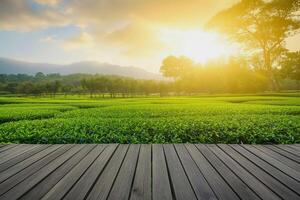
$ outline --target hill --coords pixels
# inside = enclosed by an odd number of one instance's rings
[[[53,64],[45,63],[38,63],[26,62],[12,59],[4,58],[0,58],[0,74],[28,74],[32,75],[38,72],[42,72],[46,74],[53,73],[59,73],[65,75],[77,73],[92,74],[115,75],[130,77],[138,79],[156,79],[154,80],[162,79],[161,75],[149,72],[143,69],[136,67],[128,67],[110,64],[108,63],[93,62],[89,61],[74,63],[66,65]]]

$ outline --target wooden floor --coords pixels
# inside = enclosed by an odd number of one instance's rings
[[[119,145],[115,144],[85,145],[0,145],[0,199],[26,199],[30,200],[39,199],[68,199],[72,200],[79,199],[151,199],[155,200],[176,199],[188,200],[199,199],[286,199],[291,200],[300,198],[300,145],[280,145],[276,146],[270,145],[195,145],[191,144],[143,145]]]

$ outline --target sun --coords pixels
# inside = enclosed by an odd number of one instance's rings
[[[168,53],[176,56],[183,55],[188,57],[192,59],[197,62],[204,63],[212,59],[219,58],[227,57],[233,54],[235,50],[234,46],[230,44],[223,38],[218,33],[206,32],[199,29],[195,30],[179,30],[165,29],[160,32],[160,38],[166,46],[168,50]]]

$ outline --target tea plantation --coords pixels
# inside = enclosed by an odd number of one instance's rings
[[[300,143],[300,94],[272,94],[274,95],[248,96],[219,96],[144,98],[108,99],[69,96],[68,98],[60,97],[54,99],[46,98],[0,97],[0,143],[246,143],[259,144]]]

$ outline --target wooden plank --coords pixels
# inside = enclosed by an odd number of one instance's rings
[[[95,146],[93,145],[86,145],[84,148],[80,149],[81,150],[68,160],[61,166],[54,171],[40,182],[33,188],[21,197],[20,199],[29,199],[27,200],[36,199],[40,199],[54,186],[69,172],[92,150]]]
[[[49,191],[41,199],[46,199],[51,200],[51,199],[55,200],[62,199],[82,175],[95,160],[100,154],[104,149],[106,147],[103,145],[97,145],[88,155],[81,160],[79,164],[77,165],[68,173]]]
[[[64,147],[61,145],[53,145],[38,153],[33,156],[28,158],[9,168],[1,172],[0,180],[0,184],[1,183],[10,177],[17,174],[18,173],[22,172],[22,170],[27,170],[17,176],[22,177],[24,173],[26,176],[26,172],[30,173],[30,169],[28,172],[28,169],[29,166],[36,163],[46,162],[48,158],[47,155],[50,155],[52,158],[52,153],[59,149]],[[56,155],[55,153],[54,157]]]
[[[196,145],[200,151],[201,151],[204,156],[219,173],[226,181],[231,187],[238,195],[241,199],[246,199],[250,200],[255,199],[261,199],[235,174],[220,160],[218,158],[207,146],[203,145]],[[213,147],[215,146],[210,146]]]
[[[19,145],[17,144],[9,144],[11,145],[7,145],[1,148],[0,149],[0,153],[4,152],[9,149],[15,147]]]
[[[50,154],[43,158],[39,160],[33,164],[19,172],[15,174],[0,184],[0,195],[4,194],[5,193],[13,187],[43,167],[62,154],[71,147],[70,145],[66,145],[64,146],[63,146],[56,151],[51,152]],[[3,174],[6,175],[6,173],[4,170]]]
[[[104,170],[100,176],[89,194],[86,199],[100,199],[98,200],[106,199],[114,182],[115,179],[119,171],[119,169],[122,164],[128,149],[129,145],[125,144],[127,145],[119,145],[113,156]]]
[[[300,153],[300,146],[294,145],[285,145],[288,146],[290,148],[291,148],[298,152],[298,156]]]
[[[82,176],[78,182],[72,188],[64,198],[66,200],[83,200],[88,194],[88,193],[93,186],[95,182],[99,177],[104,169],[111,158],[117,147],[117,145],[115,144],[109,144],[100,155],[84,174]]]
[[[169,172],[170,177],[171,185],[174,191],[175,198],[178,200],[191,199],[189,200],[197,199],[193,190],[192,186],[191,186],[183,168],[175,150],[173,145],[171,144],[162,145],[164,150],[167,163],[167,167]]]
[[[34,148],[27,151],[22,154],[19,155],[9,160],[4,163],[0,164],[0,172],[1,172],[7,169],[28,158],[41,151],[46,149],[46,148],[50,146],[51,145],[35,145]]]
[[[205,177],[212,189],[219,199],[229,199],[227,200],[239,199],[239,198],[236,194],[228,185],[224,180],[214,168],[206,159],[202,154],[196,147],[195,145],[190,144],[186,144],[186,147],[195,162],[202,173]]]
[[[227,145],[217,145],[221,148],[236,161],[246,169],[253,175],[258,179],[261,181],[274,192],[281,197],[285,199],[297,199],[298,195],[288,188],[281,183],[272,176],[267,173],[263,170],[254,164],[243,155],[243,153],[248,153],[242,150],[244,149],[235,150],[231,147]]]
[[[46,149],[46,148],[50,146],[51,145],[35,145],[34,148],[31,149],[9,160],[4,163],[0,164],[0,173],[5,170],[11,167],[16,165],[18,163],[28,158],[41,151]]]
[[[292,190],[299,195],[300,195],[300,183],[291,177],[287,175],[278,169],[266,162],[264,160],[252,153],[250,153],[251,146],[244,146],[244,149],[242,146],[236,145],[231,145],[231,146],[242,154],[260,168],[268,174],[279,181],[283,185],[279,188],[282,188],[282,191],[287,191],[285,192],[293,193],[290,191],[285,189],[287,188],[291,190]],[[295,179],[299,179],[299,175],[296,175]],[[245,150],[249,148],[249,151]],[[284,167],[288,168],[287,166]],[[262,155],[263,154],[259,155],[262,156]],[[285,185],[285,187],[282,186]]]
[[[262,145],[255,145],[254,147],[260,150],[266,154],[272,157],[277,160],[299,172],[300,172],[300,164],[299,164],[288,158],[278,153],[277,152],[265,147]]]
[[[128,152],[118,174],[114,184],[108,197],[108,199],[115,200],[115,199],[122,200],[129,199],[132,186],[133,182],[139,154],[140,146],[141,145],[130,145]]]
[[[277,146],[270,145],[266,145],[264,146],[286,157],[294,161],[294,162],[298,162],[296,163],[300,164],[300,158],[288,152],[283,150],[283,149],[275,147]]]
[[[17,147],[13,148],[10,149],[4,152],[4,154],[0,155],[1,159],[0,161],[0,165],[17,156],[24,153],[25,152],[36,147],[35,145],[18,145]]]
[[[1,199],[4,200],[18,199],[24,194],[50,174],[52,172],[60,166],[74,155],[81,149],[82,149],[83,145],[76,145],[71,148],[65,151],[55,159],[53,160],[42,168],[31,175],[29,176],[24,180],[1,196]]]
[[[282,199],[279,197],[261,182],[246,170],[238,163],[217,146],[215,145],[209,145],[209,149],[232,170],[239,178],[243,180],[243,182],[249,186],[261,199]]]
[[[0,144],[0,148],[4,147],[5,146],[7,145],[5,144]]]
[[[170,182],[169,183],[168,171],[164,154],[163,147],[161,144],[155,144],[153,145],[152,146],[152,167],[153,171],[152,178],[152,187],[153,185],[152,192],[153,200],[159,200],[163,199],[166,200],[173,199]]]
[[[3,159],[9,156],[13,156],[15,151],[16,153],[20,151],[21,150],[27,146],[24,144],[20,144],[16,146],[5,151],[0,153],[0,158],[1,158],[0,162],[2,162],[2,158]]]
[[[192,186],[196,195],[198,199],[216,199],[216,197],[205,178],[195,163],[187,150],[183,144],[177,144],[176,143],[175,148],[183,166]]]
[[[289,185],[293,185],[293,182],[287,181],[294,178],[297,181],[295,187],[297,184],[300,188],[300,173],[275,159],[260,151],[254,146],[248,145],[243,145],[243,147],[247,149],[249,151],[254,154],[265,162],[266,162],[272,166],[276,167],[275,171],[271,166],[271,171],[269,167],[269,166],[262,163],[261,167],[262,167],[267,171],[270,173],[274,174],[274,172],[279,170],[288,176],[290,177],[287,179],[289,180],[285,180],[285,177],[287,176],[282,177],[281,172],[278,178],[286,183],[289,188]]]
[[[296,149],[289,147],[291,146],[285,145],[276,145],[277,148],[280,148],[298,157],[300,157],[300,155],[299,151],[295,150]]]
[[[300,155],[299,156],[300,151],[300,146],[295,145],[291,144],[285,144],[287,145],[283,145],[289,148],[294,150],[295,152],[296,150],[296,153],[299,157]]]
[[[141,146],[139,158],[137,166],[136,173],[134,179],[133,187],[132,187],[130,199],[133,200],[137,200],[141,199],[146,200],[152,200],[151,185],[152,178],[151,180],[152,173],[151,152],[151,146],[150,144],[148,145],[143,145]]]
[[[201,199],[300,199],[300,163],[298,163],[300,146],[294,145],[275,146],[277,145],[195,145],[191,144],[141,145],[30,145],[5,145],[1,149],[6,148],[0,154],[0,199],[67,199],[71,200],[96,199]]]

